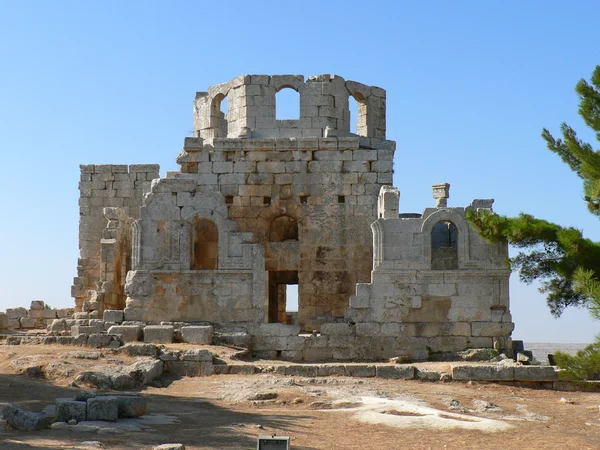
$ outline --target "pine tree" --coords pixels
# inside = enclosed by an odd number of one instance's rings
[[[523,251],[510,260],[511,269],[519,271],[521,280],[528,283],[538,280],[541,284],[540,292],[547,294],[547,303],[552,314],[558,318],[568,306],[587,306],[594,317],[600,320],[600,243],[584,238],[581,231],[575,228],[561,226],[523,213],[516,217],[508,217],[490,213],[469,211],[467,217],[482,236],[491,241],[506,240]],[[547,129],[543,130],[542,135],[549,149],[560,157],[583,181],[584,198],[591,213],[600,217],[600,151],[594,151],[591,145],[578,139],[576,132],[564,122],[561,127],[562,139],[555,139]],[[595,133],[596,139],[600,142],[600,66],[596,66],[589,83],[583,79],[576,84],[576,91],[579,97],[579,113],[585,122]]]

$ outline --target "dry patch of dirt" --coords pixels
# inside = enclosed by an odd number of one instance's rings
[[[545,391],[491,384],[438,383],[414,381],[335,377],[325,378],[284,377],[273,374],[251,375],[221,375],[202,378],[163,379],[162,387],[146,387],[140,391],[148,400],[148,415],[136,422],[127,420],[111,424],[66,427],[25,433],[0,426],[0,449],[85,448],[88,442],[99,442],[106,449],[146,449],[165,442],[182,442],[190,449],[255,449],[258,434],[290,435],[293,450],[334,449],[525,449],[597,449],[600,441],[599,393]],[[48,365],[52,362],[65,361],[72,365],[95,368],[111,363],[110,358],[116,358],[130,365],[135,359],[103,350],[99,359],[72,358],[68,352],[90,350],[74,347],[38,346],[0,346],[0,408],[6,401],[39,413],[58,397],[69,397],[79,390],[69,386],[71,376],[59,375],[54,378],[37,378],[21,374],[18,365]],[[213,350],[222,358],[235,358],[235,351],[219,347]]]

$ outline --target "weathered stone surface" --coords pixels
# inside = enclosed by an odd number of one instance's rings
[[[349,364],[345,366],[346,372],[349,376],[356,377],[376,377],[376,366],[372,365],[367,365],[361,364],[351,365]]]
[[[43,413],[35,413],[21,409],[11,404],[9,404],[3,408],[2,412],[4,418],[9,425],[19,430],[28,431],[38,430],[48,428],[50,424],[49,418]]]
[[[138,375],[137,375],[143,384],[148,384],[158,377],[162,376],[164,368],[164,364],[161,360],[146,358],[134,362],[130,367],[132,371],[138,372]]]
[[[8,315],[5,313],[0,313],[0,330],[5,330],[9,328],[9,322]]]
[[[213,331],[213,326],[183,326],[181,330],[183,341],[187,343],[198,344],[204,344],[209,345],[212,343]]]
[[[198,377],[209,376],[214,373],[214,367],[212,362],[208,361],[193,361],[195,360],[177,361],[165,361],[165,370],[173,375],[180,376]]]
[[[118,403],[118,414],[119,418],[130,418],[139,417],[145,414],[147,410],[147,399],[141,396],[127,395],[117,395]]]
[[[173,326],[152,325],[144,327],[143,331],[144,337],[144,342],[149,343],[154,343],[165,344],[173,342],[174,330]]]
[[[400,365],[388,366],[376,366],[376,378],[395,379],[413,379],[415,376],[415,367],[413,366]]]
[[[149,344],[127,344],[121,347],[121,351],[125,353],[130,356],[144,356],[157,357],[159,350],[155,345]]]
[[[106,421],[118,421],[118,413],[119,407],[118,398],[114,396],[100,396],[98,397],[87,399],[87,420],[91,421],[95,420]]]
[[[153,447],[153,450],[185,450],[185,446],[183,444],[177,443],[166,443],[168,444],[163,444]]]
[[[514,379],[518,381],[554,381],[558,380],[558,373],[553,366],[537,366],[533,365],[525,366],[518,365],[514,367]]]
[[[68,422],[72,420],[79,422],[86,420],[87,414],[87,405],[86,401],[77,401],[72,398],[56,398],[56,416],[55,420],[61,422]]]
[[[96,397],[96,393],[92,391],[80,391],[75,395],[74,400],[77,401],[82,402],[86,402],[89,398],[93,398]]]
[[[466,381],[510,381],[514,379],[515,375],[513,366],[487,364],[489,365],[451,365],[452,378],[455,380]]]
[[[104,321],[109,322],[121,323],[124,319],[124,314],[122,310],[105,310],[103,314],[103,317]]]
[[[116,325],[110,327],[107,332],[113,335],[119,335],[124,342],[135,342],[140,340],[142,335],[142,327],[137,325]]]
[[[182,355],[182,360],[187,361],[213,361],[213,355],[210,351],[203,349],[191,349]]]
[[[108,347],[113,340],[112,336],[105,334],[98,333],[94,333],[89,335],[87,343],[88,346],[96,348],[101,348]]]

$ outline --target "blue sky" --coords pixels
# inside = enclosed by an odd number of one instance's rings
[[[457,2],[346,1],[332,2],[260,2],[54,1],[0,0],[0,197],[2,201],[0,277],[0,310],[42,298],[54,306],[71,306],[70,285],[76,272],[78,220],[78,164],[101,163],[160,163],[161,173],[178,168],[174,160],[192,127],[192,103],[195,92],[245,73],[314,75],[328,73],[387,89],[387,138],[397,141],[394,182],[402,191],[401,212],[414,212],[433,205],[431,183],[451,182],[450,206],[467,206],[473,198],[496,198],[495,211],[511,215],[522,211],[583,230],[588,237],[600,240],[599,221],[588,214],[581,198],[581,181],[547,149],[539,134],[544,126],[557,134],[564,120],[590,142],[593,138],[578,116],[574,84],[600,64],[597,30],[600,2],[580,1],[573,5],[553,1]],[[588,342],[600,329],[583,310],[567,311],[560,320],[553,319],[535,286],[522,286],[514,273],[511,283],[511,303],[516,329],[513,336],[527,341]]]

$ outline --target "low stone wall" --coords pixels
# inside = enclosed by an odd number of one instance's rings
[[[69,318],[73,316],[74,312],[74,308],[48,308],[42,300],[33,300],[29,309],[22,307],[7,309],[5,313],[0,313],[0,330],[7,329],[41,329],[45,328],[58,318]]]

